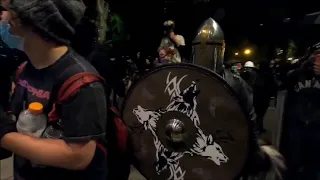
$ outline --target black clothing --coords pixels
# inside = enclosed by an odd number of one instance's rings
[[[263,131],[264,131],[263,121],[264,119],[265,114],[269,106],[269,103],[272,96],[276,96],[277,88],[277,87],[273,73],[270,68],[265,68],[261,67],[261,68],[257,70],[256,78],[254,83],[253,86],[253,102],[256,114],[257,114],[257,126],[258,130]]]
[[[244,109],[245,113],[248,114],[249,119],[251,120],[251,124],[249,124],[249,129],[250,127],[253,131],[252,138],[252,142],[253,146],[252,148],[253,152],[250,152],[251,156],[250,155],[249,173],[254,173],[269,170],[270,166],[270,161],[268,158],[261,156],[260,149],[258,142],[258,134],[256,122],[256,115],[255,110],[253,106],[253,93],[251,87],[240,77],[225,69],[223,74],[222,76],[225,81],[230,85],[237,95],[238,99],[239,97],[239,102],[240,106],[245,108]]]
[[[297,121],[308,124],[320,124],[320,111],[318,111],[320,107],[320,77],[315,75],[312,71],[305,71],[300,68],[290,72],[287,81],[286,79],[286,83],[288,90],[288,97],[286,101],[286,109],[291,110],[285,116],[291,120],[289,121]]]
[[[0,91],[0,106],[6,111],[8,110],[9,106],[10,93],[11,89],[12,81],[12,76],[14,76],[15,72],[15,71],[20,64],[28,59],[24,52],[21,51],[16,49],[13,49],[9,48],[0,38],[0,73],[1,71],[0,82],[1,86]]]
[[[1,106],[0,107],[0,139],[2,139],[2,137],[8,133],[12,132],[16,132],[17,131],[16,126],[16,122],[12,120],[12,118],[6,111],[5,112]],[[12,152],[9,151],[5,149],[0,146],[0,160],[2,160],[8,158],[12,156]]]
[[[313,63],[309,64],[307,59],[306,61],[301,63],[301,67],[289,72],[286,81],[286,86],[288,90],[284,108],[283,123],[283,131],[281,145],[281,149],[288,163],[288,180],[303,180],[301,179],[315,180],[319,179],[320,156],[319,154],[320,148],[319,144],[320,140],[320,110],[320,78],[314,74],[312,69]]]
[[[253,105],[253,97],[252,90],[248,84],[239,76],[238,76],[227,70],[224,70],[223,78],[233,89],[237,94],[240,99],[239,99],[241,107],[242,105],[246,111],[246,113],[248,113],[250,120],[254,123],[256,123],[256,116],[255,111]]]
[[[97,73],[95,69],[82,57],[70,49],[66,54],[61,57],[57,62],[50,66],[39,70],[34,68],[30,62],[25,66],[24,71],[20,74],[12,100],[12,105],[11,109],[16,116],[23,110],[27,108],[27,105],[33,102],[40,102],[44,107],[44,113],[48,114],[52,109],[53,103],[57,96],[58,91],[63,83],[61,77],[70,77],[75,74],[82,72],[86,72]],[[106,110],[107,108],[104,88],[101,83],[92,83],[79,90],[76,95],[70,98],[68,102],[55,106],[59,112],[60,118],[59,124],[55,124],[55,128],[62,130],[64,140],[68,142],[86,142],[90,140],[95,140],[101,144],[105,139],[105,131],[107,115]],[[21,178],[27,180],[53,180],[62,179],[93,180],[105,180],[107,171],[106,155],[102,149],[97,146],[94,157],[90,164],[85,170],[77,171],[68,170],[60,168],[37,165],[32,164],[31,162],[21,157],[16,156],[14,164],[15,180]]]
[[[124,81],[123,81],[126,75],[126,69],[127,71],[125,59],[122,58],[118,56],[113,56],[115,57],[110,56],[110,53],[106,53],[103,49],[96,49],[96,50],[92,52],[90,56],[90,60],[92,64],[97,70],[107,83],[106,92],[107,95],[110,96],[109,99],[111,101],[109,105],[113,105],[117,107],[117,96],[120,97],[124,97],[125,95],[125,86]]]
[[[253,88],[257,78],[257,72],[256,74],[255,70],[250,70],[252,71],[245,71],[240,74],[242,79],[244,79],[251,88]]]

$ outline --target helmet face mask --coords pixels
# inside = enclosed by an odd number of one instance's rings
[[[225,43],[224,38],[224,34],[221,28],[217,22],[211,18],[210,18],[203,22],[203,23],[200,27],[197,34],[192,43],[192,63],[205,67],[212,70],[217,73],[220,74],[223,72],[224,66],[223,67],[224,61]]]

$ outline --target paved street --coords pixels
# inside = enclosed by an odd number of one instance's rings
[[[12,158],[8,158],[10,159],[2,160],[0,163],[0,169],[1,167],[0,176],[0,180],[13,180],[13,167],[12,169],[13,165]]]
[[[275,109],[274,107],[270,107],[267,112],[265,118],[265,126],[268,131],[268,133],[266,134],[268,138],[272,138],[273,131],[272,130],[274,129],[276,122]],[[0,165],[1,169],[0,176],[0,180],[13,180],[12,176],[13,172],[12,167],[13,167],[12,162],[12,158],[8,159],[1,161]],[[139,172],[133,168],[132,167],[132,172],[131,172],[129,180],[145,180],[145,178],[141,176]]]

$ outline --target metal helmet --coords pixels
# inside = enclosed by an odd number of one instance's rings
[[[175,25],[174,21],[170,20],[168,20],[164,22],[163,25],[166,29],[174,29]]]
[[[247,61],[244,66],[246,68],[254,68],[255,66],[253,62],[251,61]]]
[[[206,20],[205,20],[201,26],[200,27],[197,34],[192,43],[192,63],[208,68],[214,71],[220,75],[223,70],[223,66],[225,47],[224,33],[219,25],[214,19],[210,18]]]

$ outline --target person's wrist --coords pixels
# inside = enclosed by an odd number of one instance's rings
[[[5,134],[1,137],[0,142],[0,147],[6,148],[5,147],[5,146],[8,140],[8,137],[11,135],[9,134],[14,132],[9,132]]]
[[[13,116],[7,114],[5,117],[1,117],[0,122],[0,139],[1,141],[3,137],[8,133],[13,132],[17,132],[16,126],[16,122],[13,118]]]

